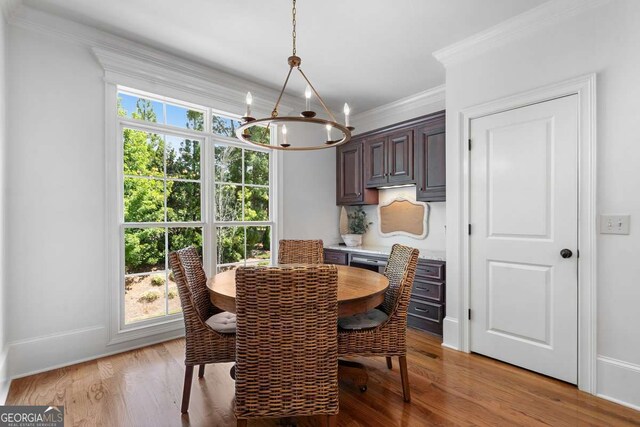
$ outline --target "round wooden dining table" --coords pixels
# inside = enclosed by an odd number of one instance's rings
[[[336,265],[338,276],[338,316],[342,317],[366,312],[380,305],[384,300],[384,294],[389,284],[388,279],[382,274],[372,271],[355,267]],[[229,270],[218,274],[208,280],[207,285],[209,290],[211,302],[219,308],[229,312],[235,313],[236,309],[235,302],[236,293],[235,280],[235,270]],[[364,365],[355,361],[340,359],[338,371],[340,379],[346,379],[352,382],[363,392],[367,390],[368,374]],[[231,371],[231,376],[235,379],[235,365]],[[288,264],[285,266],[295,266],[295,264]]]
[[[354,267],[336,265],[338,274],[338,315],[342,317],[366,312],[380,305],[384,300],[384,294],[388,286],[388,279],[382,274],[372,271]],[[228,312],[235,313],[235,298],[236,294],[235,281],[235,270],[229,270],[218,274],[208,280],[207,285],[209,289],[212,304]],[[295,266],[295,264],[288,264],[285,266]]]

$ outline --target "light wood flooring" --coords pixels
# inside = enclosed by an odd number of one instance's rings
[[[470,355],[442,348],[438,338],[410,329],[408,362],[412,396],[412,403],[403,403],[397,358],[392,370],[388,370],[384,358],[366,358],[356,359],[368,365],[370,376],[368,390],[363,393],[350,384],[341,383],[338,425],[375,427],[440,425],[483,426],[546,425],[557,426],[640,426],[640,413],[581,392],[571,385],[477,355]],[[65,405],[66,426],[235,426],[232,404],[234,384],[229,375],[230,364],[208,365],[204,380],[194,377],[189,416],[180,416],[180,403],[184,370],[183,339],[164,343],[12,381],[7,404]],[[270,426],[279,424],[275,420],[250,421],[249,426]],[[314,419],[300,419],[298,426],[316,425]]]

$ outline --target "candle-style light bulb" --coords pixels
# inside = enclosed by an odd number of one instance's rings
[[[287,130],[286,125],[282,125],[281,134],[282,132],[283,140],[282,144],[287,144]]]
[[[332,126],[329,124],[326,125],[327,137],[327,141],[331,141],[331,134]]]
[[[305,109],[306,111],[310,111],[310,104],[312,92],[310,85],[307,85],[305,91]]]
[[[350,109],[349,105],[346,103],[345,102],[343,110],[345,117],[345,126],[348,127],[349,127],[350,123],[349,121]]]
[[[246,110],[245,117],[250,117],[251,115],[251,106],[253,98],[250,92],[247,92],[246,97]]]

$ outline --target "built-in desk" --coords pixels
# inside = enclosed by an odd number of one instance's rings
[[[408,326],[442,336],[442,326],[446,311],[446,264],[444,251],[435,251],[421,250],[420,253],[408,311]],[[382,272],[392,248],[376,246],[349,247],[337,245],[325,246],[324,253],[325,263],[352,266]]]

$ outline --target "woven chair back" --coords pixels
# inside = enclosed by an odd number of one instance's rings
[[[236,417],[241,418],[302,416],[311,415],[329,415],[338,413],[337,308],[337,271],[334,265],[316,265],[310,266],[275,267],[241,267],[236,272],[236,306],[237,322],[236,345]]]
[[[173,273],[180,297],[184,316],[186,321],[187,316],[193,315],[198,316],[201,322],[205,322],[210,316],[216,312],[210,301],[208,289],[206,283],[206,275],[203,269],[201,259],[196,249],[192,247],[188,247],[169,254],[169,263]]]
[[[310,264],[324,264],[324,257],[323,240],[280,240],[279,244],[278,261],[279,264],[295,264],[299,263]]]
[[[386,266],[384,272],[389,281],[389,287],[386,292],[383,305],[383,309],[389,316],[397,310],[399,304],[408,305],[412,288],[419,251],[416,249],[398,244],[394,244]]]

